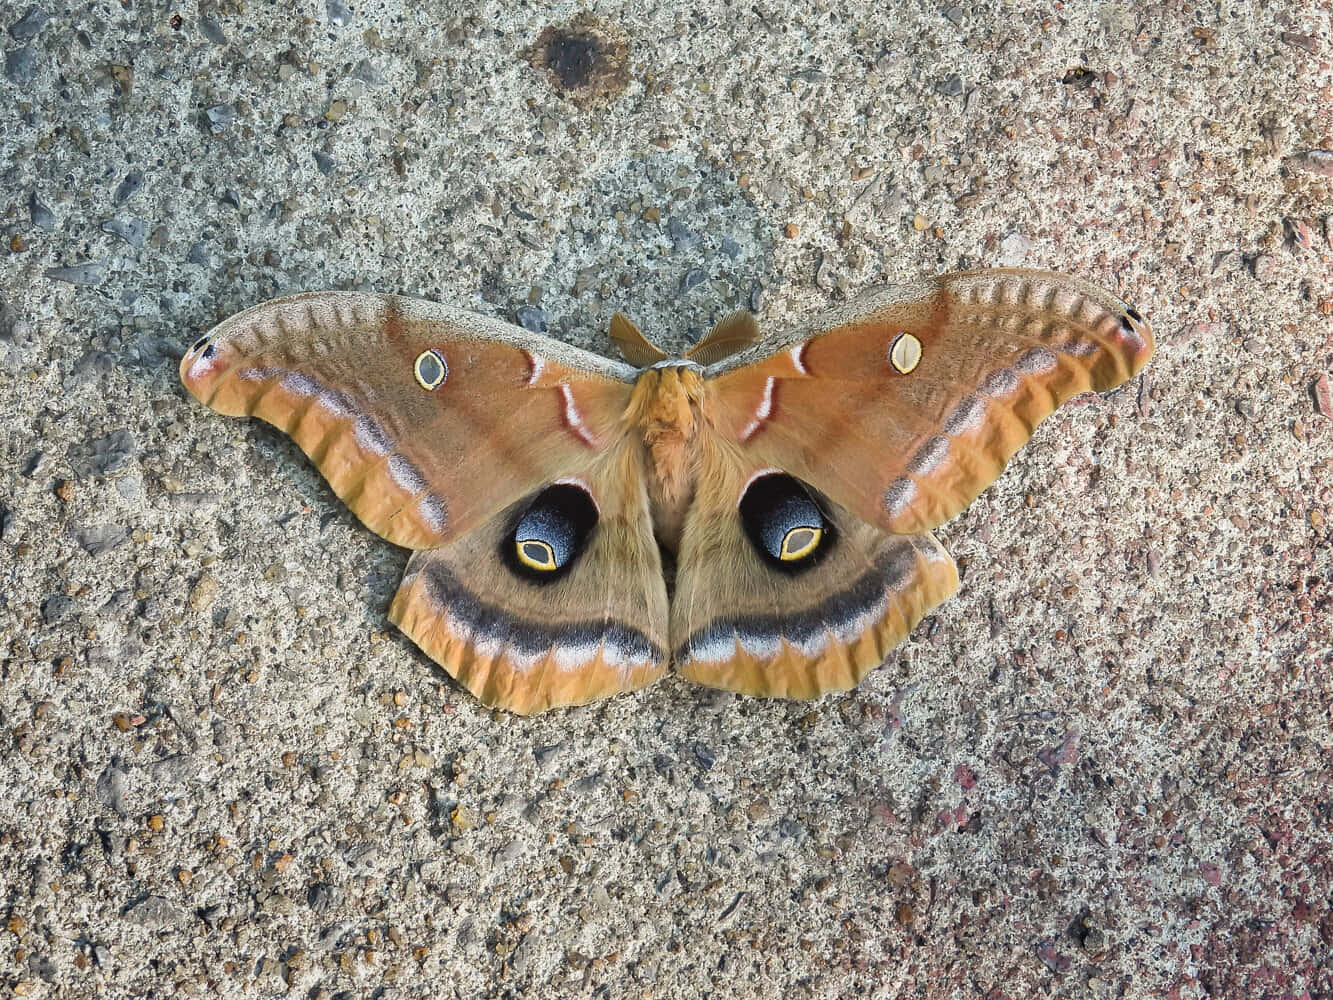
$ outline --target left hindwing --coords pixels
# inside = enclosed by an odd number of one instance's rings
[[[1065,400],[1084,391],[1109,391],[1139,371],[1153,353],[1153,337],[1147,322],[1115,297],[1083,281],[1053,273],[1010,269],[951,274],[912,285],[875,290],[764,347],[767,356],[747,365],[732,359],[710,368],[709,399],[715,429],[755,465],[772,465],[808,482],[861,519],[892,533],[924,533],[957,514],[994,480],[1040,422]]]

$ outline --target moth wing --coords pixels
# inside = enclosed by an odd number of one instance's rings
[[[892,536],[828,499],[807,493],[823,520],[820,546],[803,565],[787,566],[767,555],[753,539],[738,506],[760,476],[771,473],[778,482],[795,482],[779,472],[748,462],[716,441],[704,454],[699,490],[684,520],[671,613],[671,640],[674,658],[682,675],[695,682],[747,694],[774,697],[811,698],[831,690],[848,690],[879,665],[930,609],[951,595],[959,584],[955,564],[942,546],[929,534]]]
[[[1116,297],[1081,280],[1049,272],[1005,269],[951,274],[909,285],[874,290],[759,349],[759,360],[749,353],[709,368],[710,405],[717,434],[734,443],[754,466],[775,466],[811,484],[859,518],[888,532],[919,535],[955,516],[992,482],[1041,421],[1070,397],[1087,391],[1108,392],[1137,373],[1150,358],[1155,344],[1149,324]]]
[[[554,484],[557,488],[584,490],[596,506],[595,522],[568,572],[542,580],[515,561],[515,527],[545,492],[525,498],[489,519],[477,529],[439,549],[414,553],[389,612],[390,619],[422,649],[484,703],[524,715],[560,706],[580,704],[650,684],[663,673],[667,656],[667,596],[659,550],[654,539],[638,450],[623,445],[574,482]]]
[[[594,462],[616,438],[631,388],[633,369],[478,314],[399,296],[321,291],[272,300],[228,318],[195,343],[180,362],[181,381],[200,401],[224,414],[257,416],[289,434],[314,462],[337,494],[370,529],[395,544],[417,549],[438,547],[463,535],[540,484],[579,471]]]
[[[315,292],[271,301],[226,320],[194,345],[181,362],[181,380],[198,399],[224,414],[258,416],[288,433],[313,460],[335,491],[368,527],[393,543],[415,549],[389,617],[427,653],[488,704],[522,713],[587,701],[647,684],[661,674],[666,656],[667,604],[660,556],[652,533],[637,450],[626,448],[622,425],[633,369],[471,313],[396,296]],[[517,558],[516,537],[524,512],[538,507],[553,488],[586,497],[583,532],[568,549],[568,565],[547,578]],[[559,517],[537,518],[534,543],[559,528]]]

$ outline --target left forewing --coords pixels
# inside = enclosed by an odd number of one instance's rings
[[[413,548],[436,548],[467,532],[539,484],[593,463],[617,438],[630,392],[629,368],[478,314],[396,296],[326,291],[292,296],[263,303],[228,319],[196,342],[181,361],[181,379],[195,397],[225,415],[255,415],[289,434],[318,467],[338,495],[369,528],[394,543]]]

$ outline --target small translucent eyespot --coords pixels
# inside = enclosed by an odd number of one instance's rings
[[[416,380],[421,387],[429,391],[435,390],[446,381],[449,373],[448,365],[442,353],[432,348],[421,353],[416,359],[414,365],[414,372]]]
[[[894,369],[901,374],[909,374],[919,365],[922,355],[922,345],[920,340],[911,333],[900,332],[891,344],[888,354],[889,361]]]
[[[1120,327],[1125,333],[1137,338],[1141,336],[1141,328],[1145,325],[1145,321],[1139,312],[1130,306],[1120,318]]]
[[[755,548],[773,567],[793,572],[812,565],[831,541],[831,526],[820,507],[802,483],[790,476],[779,472],[758,477],[749,485],[739,503],[739,511],[744,529]]]
[[[569,483],[560,483],[549,486],[534,497],[515,524],[511,537],[510,565],[520,575],[535,580],[549,580],[557,578],[570,568],[584,549],[598,518],[596,507],[588,493],[582,487]]]

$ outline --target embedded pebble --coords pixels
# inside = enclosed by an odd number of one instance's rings
[[[961,95],[964,90],[964,86],[961,76],[957,74],[953,74],[933,85],[936,91],[942,95],[951,97]]]
[[[1275,256],[1271,254],[1260,254],[1253,260],[1253,274],[1258,281],[1267,283],[1276,280],[1278,272],[1278,265]]]
[[[207,572],[200,575],[189,593],[188,602],[191,609],[197,612],[202,612],[211,608],[216,600],[219,588],[215,577]]]
[[[207,120],[209,131],[214,135],[220,135],[227,131],[234,122],[236,115],[236,109],[234,104],[227,103],[212,105],[205,109],[205,116]]]
[[[331,911],[341,903],[344,893],[338,886],[323,882],[312,885],[307,891],[306,900],[308,905],[316,914],[323,915]]]
[[[129,788],[129,776],[127,771],[113,762],[106,766],[96,781],[95,792],[97,800],[123,816],[128,812],[127,799]]]
[[[101,227],[103,231],[119,237],[132,247],[143,248],[147,231],[147,224],[144,220],[138,219],[123,220],[119,219],[111,219],[104,222]]]
[[[124,203],[142,188],[144,181],[143,171],[135,170],[125,176],[115,190],[113,198],[114,203],[119,205]]]
[[[351,23],[351,14],[347,6],[337,0],[326,0],[326,13],[330,24],[336,27],[345,27]]]
[[[24,46],[6,53],[5,66],[5,76],[12,83],[23,85],[31,84],[37,74],[37,54],[34,46]]]
[[[1325,417],[1333,420],[1333,389],[1330,385],[1330,379],[1328,373],[1322,373],[1316,378],[1313,389],[1316,405],[1319,413]]]
[[[46,268],[43,273],[49,279],[76,285],[92,286],[100,283],[105,275],[106,261],[91,261],[75,265]]]
[[[170,503],[173,509],[189,514],[193,514],[217,504],[220,498],[218,494],[210,492],[178,492],[170,494]]]
[[[221,24],[213,18],[205,17],[199,20],[199,30],[205,39],[215,45],[223,46],[230,43]]]
[[[547,332],[547,318],[545,310],[540,307],[531,305],[524,305],[515,312],[520,326],[532,332],[543,333]]]
[[[37,6],[30,8],[22,18],[9,27],[9,33],[17,42],[26,42],[35,38],[50,19],[51,15]]]
[[[65,381],[67,391],[82,383],[99,380],[115,367],[115,357],[108,352],[99,350],[91,350],[84,353],[73,365],[70,374]]]
[[[689,290],[703,283],[707,278],[707,274],[702,268],[690,268],[684,275],[681,280],[681,286],[682,290]]]
[[[161,896],[149,896],[126,910],[126,917],[134,922],[151,929],[185,926],[189,920],[189,914],[180,906]]]
[[[160,758],[148,765],[146,775],[150,793],[175,802],[186,798],[192,785],[197,782],[200,771],[199,761],[189,754],[179,753]]]
[[[68,596],[61,594],[56,594],[47,598],[42,604],[41,611],[44,621],[49,625],[57,624],[75,613],[76,609],[75,601]]]
[[[1002,266],[1017,266],[1023,262],[1034,246],[1033,240],[1023,233],[1014,232],[1005,236],[1000,245],[1000,255],[998,261]]]
[[[123,525],[107,523],[83,527],[75,526],[71,528],[71,534],[88,555],[95,556],[100,555],[122,544],[128,538],[129,530]]]
[[[57,227],[57,218],[50,208],[39,199],[38,194],[34,191],[30,193],[28,202],[30,218],[33,225],[48,232],[54,232]]]
[[[702,241],[700,236],[693,230],[673,215],[668,221],[667,230],[675,251],[680,252],[685,252],[693,250],[699,246]]]
[[[105,475],[120,471],[126,467],[137,452],[137,446],[133,437],[127,429],[120,429],[85,443],[72,446],[67,456],[72,468],[80,478],[87,478],[93,475]]]

